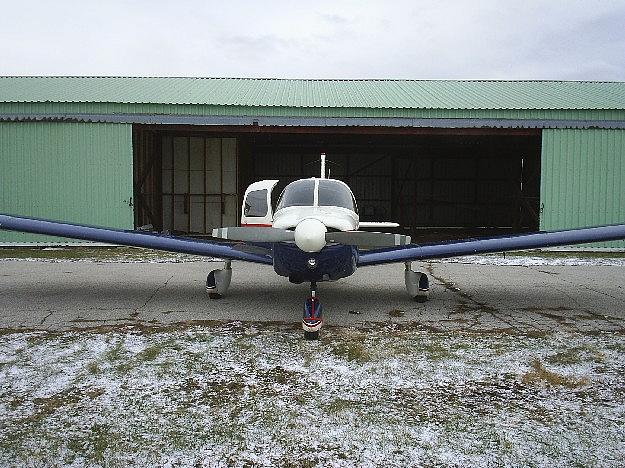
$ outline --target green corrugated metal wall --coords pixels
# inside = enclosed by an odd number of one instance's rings
[[[132,126],[124,124],[105,124],[40,122],[36,123],[0,123],[0,212],[26,215],[131,229],[133,225],[133,210],[127,203],[133,192],[132,171]],[[543,130],[542,149],[541,200],[541,228],[546,230],[625,222],[625,130],[559,130]],[[67,240],[0,231],[0,242],[67,242]],[[597,245],[602,247],[625,248],[625,240]]]
[[[601,129],[583,130],[565,129],[563,130],[543,130],[542,136],[541,183],[541,205],[540,228],[546,230],[578,227],[625,222],[625,130],[609,130]],[[625,248],[625,241],[616,241],[593,245],[598,247]]]
[[[114,124],[64,123],[40,122],[36,123],[0,123],[0,212],[123,228],[133,228],[133,209],[128,205],[133,193],[132,166],[132,125]],[[0,231],[0,243],[13,242],[59,242],[68,243],[65,239]]]

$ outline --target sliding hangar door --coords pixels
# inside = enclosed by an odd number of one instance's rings
[[[539,204],[541,136],[538,130],[431,129],[268,127],[190,127],[136,126],[133,132],[135,215],[135,226],[180,234],[206,236],[216,227],[238,225],[242,196],[248,184],[259,179],[280,179],[276,193],[292,180],[319,175],[319,154],[326,152],[330,177],[345,181],[352,189],[358,202],[361,221],[396,221],[402,226],[397,230],[423,240],[438,240],[474,235],[537,230],[539,225]]]

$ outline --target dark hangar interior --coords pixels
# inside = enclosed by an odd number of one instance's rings
[[[433,129],[368,127],[333,128],[329,127],[231,127],[133,125],[133,138],[135,213],[135,227],[150,225],[156,230],[199,236],[209,235],[213,227],[238,224],[240,205],[247,184],[260,179],[281,179],[275,191],[280,192],[287,183],[299,178],[319,176],[319,153],[327,153],[330,176],[346,182],[354,192],[362,221],[395,221],[401,225],[396,231],[424,240],[438,240],[480,235],[537,230],[539,225],[541,133],[534,129]]]

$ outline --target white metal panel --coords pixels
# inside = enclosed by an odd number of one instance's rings
[[[185,199],[184,195],[174,195],[174,230],[186,232],[188,229],[189,218],[189,214],[185,212]]]
[[[190,224],[190,233],[204,233],[204,195],[191,195],[190,198],[189,208]]]
[[[223,226],[237,226],[237,195],[224,195],[224,212],[222,215],[222,222]]]
[[[190,171],[189,180],[190,184],[189,191],[192,194],[197,194],[204,193],[204,167],[205,163],[204,146],[204,139],[197,137],[190,137],[190,151],[189,155],[190,165],[189,167]],[[203,220],[203,215],[201,219]]]
[[[208,138],[206,141],[206,187],[207,193],[215,193],[213,194],[221,193],[221,139],[215,138]]]
[[[210,232],[212,228],[222,227],[221,215],[222,217],[221,210],[222,204],[220,195],[215,195],[213,196],[207,196],[206,199],[205,213],[207,225],[207,232]],[[232,226],[234,224],[228,224]]]
[[[232,138],[224,138],[222,141],[222,175],[223,179],[222,183],[223,193],[236,194],[237,190],[237,163],[236,156],[237,158],[236,139]]]

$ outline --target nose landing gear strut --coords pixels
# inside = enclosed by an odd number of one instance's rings
[[[304,307],[302,325],[304,332],[304,338],[307,340],[315,340],[319,338],[319,331],[323,325],[322,316],[322,306],[316,295],[316,282],[311,282],[310,296],[306,301]]]

